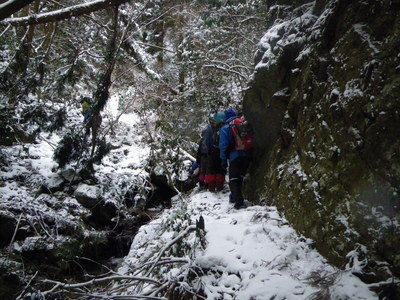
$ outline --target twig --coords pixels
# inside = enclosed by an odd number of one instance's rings
[[[196,160],[196,158],[195,158],[186,151],[183,149],[179,147],[180,148],[178,148],[180,152],[184,155],[190,160],[193,162],[197,161]]]
[[[51,142],[47,139],[42,136],[39,135],[39,139],[40,139],[48,143],[53,150],[57,148],[56,147],[57,145]]]
[[[2,37],[10,27],[12,25],[8,25],[0,35],[0,37]]]
[[[158,46],[153,44],[141,42],[140,41],[136,41],[136,43],[141,44],[145,46],[147,46],[155,48],[166,51],[166,52],[170,52],[175,54],[177,52],[163,47]]]
[[[102,299],[108,299],[127,300],[137,300],[141,299],[158,300],[168,300],[167,298],[161,297],[148,296],[136,295],[113,295],[115,296],[107,295],[96,294],[84,293],[72,293],[75,295],[86,296],[86,297]]]
[[[156,264],[157,266],[160,265],[168,264],[181,263],[188,263],[190,262],[189,259],[185,258],[180,258],[170,257],[166,257],[168,258],[163,258],[161,259],[157,262],[151,261],[144,264],[143,263],[143,267],[147,266],[148,265]]]
[[[39,212],[35,209],[34,211],[36,216],[38,217],[38,222],[43,231],[48,235],[48,237],[54,241],[55,239],[47,230],[45,227],[45,223],[41,215],[37,213]]]
[[[36,273],[31,277],[29,281],[25,287],[16,299],[16,300],[21,299],[22,299],[22,297],[27,289],[30,285],[34,278],[37,276],[38,272],[37,270]]]
[[[196,230],[196,226],[194,225],[190,225],[176,237],[165,246],[159,253],[157,257],[152,265],[148,271],[147,274],[150,274],[156,265],[160,260],[163,254],[168,250],[177,242],[189,233]]]
[[[107,271],[108,269],[108,273],[115,274],[115,272],[111,269],[105,265],[95,261],[89,258],[85,257],[76,256],[77,259],[85,260],[97,265],[106,269]],[[105,275],[107,275],[106,273]],[[92,277],[94,277],[93,275]]]
[[[163,284],[163,285],[152,291],[150,291],[147,293],[145,293],[149,296],[156,295],[161,292],[168,288],[168,287],[171,283],[169,281]]]
[[[57,289],[61,288],[66,289],[73,289],[85,287],[109,281],[122,280],[134,280],[138,281],[145,282],[158,286],[161,286],[161,283],[151,278],[145,277],[136,276],[118,275],[114,275],[116,276],[112,276],[94,279],[85,282],[72,284],[66,284],[61,282],[50,280],[47,279],[43,280],[43,283],[53,284],[55,285],[51,290],[43,292],[42,293],[44,296],[52,293]]]
[[[191,294],[197,298],[195,299],[205,299],[203,300],[208,299],[200,295],[195,292],[194,292],[187,288],[184,284],[180,283],[179,284],[181,288],[182,288],[187,292]]]
[[[21,213],[18,219],[15,230],[14,231],[12,238],[9,245],[8,249],[11,250],[13,242],[14,242],[15,237],[18,230],[19,225],[22,217],[22,213]]]

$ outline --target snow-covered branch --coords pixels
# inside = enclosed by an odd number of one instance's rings
[[[53,11],[40,14],[32,14],[28,16],[24,17],[14,18],[8,18],[1,21],[0,24],[8,24],[17,26],[21,25],[25,25],[40,24],[59,21],[69,19],[73,17],[76,17],[113,6],[121,4],[130,1],[128,0],[97,0],[86,3],[72,6]]]
[[[241,78],[245,80],[249,79],[247,78],[249,77],[237,71],[223,67],[219,65],[205,65],[202,67],[207,68],[214,68],[223,71],[232,73],[237,75]]]
[[[184,237],[189,233],[197,229],[195,225],[190,225],[177,236],[166,245],[159,253],[153,264],[148,271],[147,274],[150,274],[153,269],[164,254],[167,250],[171,248],[173,245]]]
[[[105,283],[118,280],[124,280],[137,281],[144,282],[152,284],[156,286],[161,286],[161,283],[151,278],[139,276],[116,275],[100,278],[96,278],[89,281],[79,283],[71,284],[66,284],[61,282],[50,280],[44,280],[43,283],[52,284],[54,285],[50,290],[42,292],[43,296],[55,293],[59,289],[71,290],[78,289],[84,287],[91,286],[102,283]]]

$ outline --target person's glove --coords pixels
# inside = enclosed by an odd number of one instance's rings
[[[198,167],[199,166],[197,162],[193,163],[191,167],[191,171],[194,172]]]
[[[222,160],[221,163],[221,168],[226,172],[228,165],[227,160]]]

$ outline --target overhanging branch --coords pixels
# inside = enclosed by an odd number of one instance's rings
[[[4,3],[0,4],[0,21],[3,20],[8,17],[15,13],[24,7],[36,0],[9,0]]]
[[[39,14],[33,14],[25,17],[15,18],[8,18],[1,21],[0,24],[7,25],[9,24],[15,26],[26,25],[41,24],[60,21],[76,17],[113,6],[121,4],[130,1],[128,0],[98,0],[90,2],[69,7],[57,10],[50,12]]]

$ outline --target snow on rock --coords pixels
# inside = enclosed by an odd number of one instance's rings
[[[65,180],[60,175],[56,174],[51,174],[50,176],[44,179],[44,186],[49,192],[53,193],[61,190],[64,184]]]
[[[92,208],[96,206],[98,204],[100,196],[101,196],[101,192],[100,188],[96,186],[92,186],[82,183],[77,188],[74,193],[74,195],[78,202],[82,204],[84,207],[88,208]]]
[[[280,20],[270,27],[261,39],[259,45],[258,56],[262,52],[262,57],[255,67],[256,71],[262,68],[269,68],[277,62],[278,56],[277,54],[285,47],[289,45],[298,43],[301,44],[305,43],[307,39],[306,36],[307,31],[303,29],[313,26],[317,20],[317,17],[312,14],[313,3],[308,3],[299,8],[299,12],[300,16],[296,18],[285,20]],[[306,48],[299,56],[297,59],[299,61],[311,53],[310,49]]]
[[[68,169],[61,170],[59,173],[59,175],[67,181],[70,182],[75,183],[73,182],[78,182],[82,180],[81,178],[74,169],[70,168],[66,168]]]
[[[322,291],[328,291],[332,299],[378,299],[376,295],[363,283],[349,272],[339,270],[329,264],[312,246],[312,241],[298,235],[280,215],[275,207],[252,206],[236,211],[228,201],[228,194],[203,192],[194,194],[183,202],[176,200],[174,208],[167,210],[159,217],[140,229],[133,242],[130,252],[119,269],[120,273],[129,274],[146,262],[151,261],[177,234],[172,231],[178,228],[182,231],[203,216],[205,223],[205,235],[206,245],[203,249],[196,240],[194,232],[187,238],[186,243],[192,243],[194,248],[183,255],[190,265],[203,270],[192,283],[193,287],[200,286],[206,299],[238,299],[242,300],[295,299],[307,299]],[[161,276],[164,280],[180,277],[186,268],[178,265],[168,270],[164,268]],[[330,283],[324,286],[317,283],[322,280]],[[140,275],[149,275],[145,271]],[[169,255],[170,260],[172,251]]]

